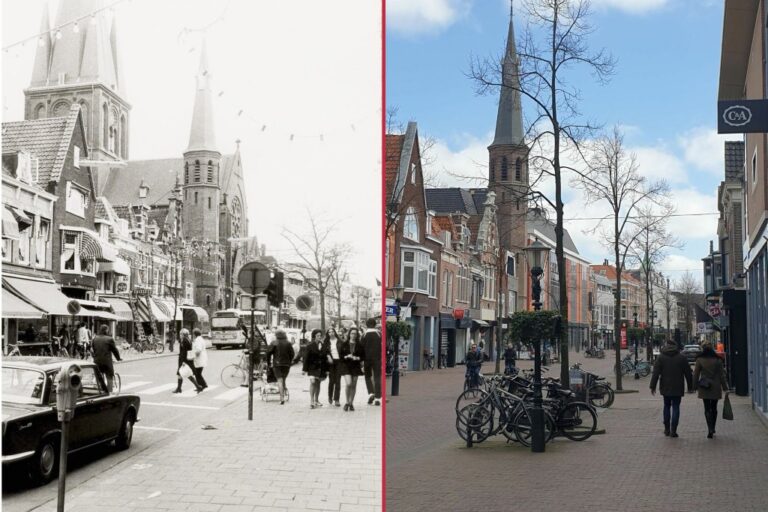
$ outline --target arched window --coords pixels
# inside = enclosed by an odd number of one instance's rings
[[[90,126],[90,119],[88,113],[88,105],[84,100],[80,100],[78,103],[80,107],[82,120],[83,120],[83,125],[86,137],[87,138],[89,134]]]
[[[185,162],[184,171],[184,184],[188,184],[189,182],[189,163],[187,162]]]
[[[207,175],[207,181],[210,183],[214,182],[213,177],[213,173],[214,175],[213,168],[213,164],[212,160],[208,160]]]
[[[503,155],[501,162],[501,180],[505,182],[508,178],[508,164],[507,157]]]
[[[70,104],[65,99],[56,103],[53,108],[53,117],[62,117],[68,114],[70,108]]]
[[[517,157],[515,164],[515,178],[517,181],[521,181],[522,169],[522,162],[521,158]]]
[[[109,134],[109,115],[108,108],[106,103],[104,103],[102,109],[102,142],[101,146],[104,150],[108,148]]]
[[[40,119],[45,118],[45,105],[41,103],[36,106],[34,113],[34,119]]]
[[[403,236],[410,239],[414,241],[419,241],[419,231],[418,220],[415,211],[413,207],[409,207],[405,216],[403,228]]]
[[[211,305],[211,298],[210,294],[206,294],[206,305],[209,306]]]
[[[198,194],[197,190],[194,194],[194,204],[197,204],[198,202]]]
[[[242,208],[238,197],[234,197],[232,201],[231,208],[231,235],[234,237],[238,237],[241,235],[242,215]]]
[[[199,183],[201,179],[200,172],[200,161],[196,159],[195,163],[194,174],[194,182]]]
[[[493,160],[492,159],[490,163],[489,176],[489,181],[492,182],[495,180],[495,172]]]
[[[127,159],[127,123],[124,114],[120,119],[120,155],[123,159]]]

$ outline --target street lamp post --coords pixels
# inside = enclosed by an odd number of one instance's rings
[[[399,396],[399,390],[399,337],[396,333],[394,337],[394,363],[392,372],[391,393],[392,396]],[[401,303],[403,296],[404,288],[401,284],[397,284],[393,289],[396,307],[396,320],[399,325],[400,319],[400,313]]]
[[[636,310],[633,314],[633,324],[634,330],[633,328],[634,348],[634,362],[635,372],[634,377],[637,381],[640,378],[638,368],[638,346],[637,331],[636,333],[637,327],[637,318],[638,314]]]
[[[541,340],[537,338],[534,344],[535,349],[533,391],[533,406],[530,410],[532,434],[531,447],[533,452],[545,452],[544,412],[542,407],[541,378]],[[542,305],[540,301],[541,295],[541,287],[540,282],[549,254],[550,248],[537,240],[524,249],[529,266],[532,283],[532,303],[535,311],[539,311]]]

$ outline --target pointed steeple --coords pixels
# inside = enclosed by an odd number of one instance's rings
[[[498,108],[495,136],[491,146],[508,144],[519,145],[524,145],[524,135],[522,121],[521,95],[519,91],[518,60],[516,50],[513,19],[513,7],[510,6],[510,17],[506,49],[502,65],[502,83]]]
[[[208,64],[206,41],[203,37],[200,59],[200,63],[197,78],[197,86],[188,148],[185,152],[206,150],[217,151],[216,146],[213,113],[212,91],[210,85],[211,73]]]
[[[34,87],[47,85],[49,73],[52,45],[50,30],[49,5],[47,1],[43,8],[40,30],[41,34],[36,51],[32,76],[30,86]]]
[[[114,71],[116,79],[119,94],[126,96],[126,84],[122,61],[122,54],[119,44],[118,46],[117,25],[117,16],[112,16],[112,23],[110,31],[110,43],[112,54],[112,59],[115,71]]]

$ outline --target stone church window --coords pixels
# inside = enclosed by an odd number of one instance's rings
[[[489,177],[489,181],[493,182],[495,179],[495,171],[493,161],[491,161],[490,164]]]
[[[518,157],[516,160],[515,167],[515,179],[519,181],[521,180],[522,168],[522,163],[521,158]]]
[[[187,162],[185,162],[184,171],[184,184],[188,184],[189,182],[189,163]],[[186,195],[185,193],[185,197],[186,199]]]
[[[120,155],[123,159],[127,159],[127,125],[125,116],[121,116],[120,123]]]
[[[195,163],[194,174],[194,182],[199,183],[201,179],[200,172],[200,161],[196,159]]]
[[[109,132],[109,117],[108,108],[106,103],[104,103],[102,109],[102,125],[103,129],[102,134],[102,148],[108,148]]]
[[[501,180],[505,182],[508,178],[508,163],[507,158],[508,157],[504,156],[501,161]]]
[[[213,163],[210,159],[208,162],[207,173],[207,180],[210,184],[214,181],[213,178],[214,173],[213,169],[214,169]]]
[[[41,103],[36,106],[34,113],[34,118],[36,119],[40,119],[45,118],[45,105]]]

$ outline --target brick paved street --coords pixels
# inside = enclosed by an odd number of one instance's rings
[[[639,389],[639,393],[617,394],[613,407],[599,415],[598,426],[608,432],[579,443],[558,438],[547,445],[545,454],[535,454],[517,444],[506,444],[500,435],[468,449],[456,433],[454,404],[463,384],[464,367],[443,370],[411,373],[401,380],[399,397],[390,398],[387,410],[387,511],[395,512],[426,510],[543,511],[557,510],[603,512],[720,510],[725,511],[764,511],[768,509],[768,430],[751,411],[747,397],[731,396],[736,421],[718,420],[716,440],[707,440],[702,404],[691,394],[683,399],[678,440],[663,436],[661,420],[661,398],[651,396],[648,387],[650,377],[624,380],[624,389]],[[602,361],[571,354],[571,361],[583,361],[584,368],[607,377],[614,360],[611,352]],[[700,467],[720,467],[718,472],[703,477]],[[482,370],[487,373],[492,367],[486,362]],[[530,361],[519,364],[521,368],[531,367]]]
[[[213,426],[216,430],[203,430],[200,425],[171,439],[163,446],[141,452],[67,492],[66,509],[81,511],[160,511],[173,510],[227,512],[319,510],[338,511],[381,511],[381,407],[367,406],[364,382],[359,380],[355,413],[328,406],[310,411],[306,377],[295,371],[289,377],[288,387],[293,391],[291,400],[283,407],[273,400],[265,404],[255,394],[253,422],[247,421],[247,397],[209,415],[204,422]],[[46,512],[56,510],[55,493],[51,501],[36,510]],[[326,380],[321,389],[321,399],[326,396]]]

